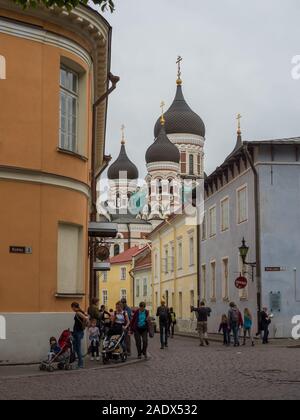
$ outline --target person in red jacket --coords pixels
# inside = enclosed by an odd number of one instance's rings
[[[149,326],[151,322],[148,309],[147,311],[145,302],[141,302],[138,310],[134,314],[130,325],[130,329],[134,334],[138,355],[138,359],[141,359],[143,354],[146,360],[147,358],[148,338]]]

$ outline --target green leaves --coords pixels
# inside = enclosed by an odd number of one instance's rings
[[[40,4],[42,4],[49,8],[52,6],[56,6],[61,8],[65,7],[69,10],[76,7],[81,3],[88,4],[88,0],[11,0],[20,5],[24,8],[35,7]],[[109,9],[112,13],[115,9],[114,0],[92,0],[94,4],[99,5],[102,11],[102,13]]]

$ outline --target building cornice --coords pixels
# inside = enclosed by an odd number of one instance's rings
[[[0,180],[14,181],[21,182],[40,184],[41,185],[45,185],[72,190],[84,194],[88,198],[90,198],[90,189],[89,185],[81,182],[75,179],[59,175],[36,170],[30,170],[22,168],[12,167],[0,165]]]

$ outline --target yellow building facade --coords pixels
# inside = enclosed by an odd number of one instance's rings
[[[173,308],[177,316],[178,322],[178,328],[181,330],[190,330],[195,318],[189,307],[197,305],[197,227],[189,224],[188,220],[184,215],[172,216],[167,222],[164,222],[153,231],[149,236],[152,242],[152,299],[154,313],[160,304],[161,300],[165,300],[167,305]]]
[[[138,255],[141,251],[138,247],[134,247],[110,259],[111,269],[110,271],[99,274],[99,288],[100,304],[105,306],[107,310],[115,309],[116,303],[123,298],[127,299],[128,306],[134,306],[134,278],[133,273],[134,261],[134,257]]]

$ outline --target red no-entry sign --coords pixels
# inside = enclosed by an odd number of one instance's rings
[[[235,285],[237,289],[243,289],[247,287],[248,281],[246,277],[241,276],[239,277],[235,280]]]

